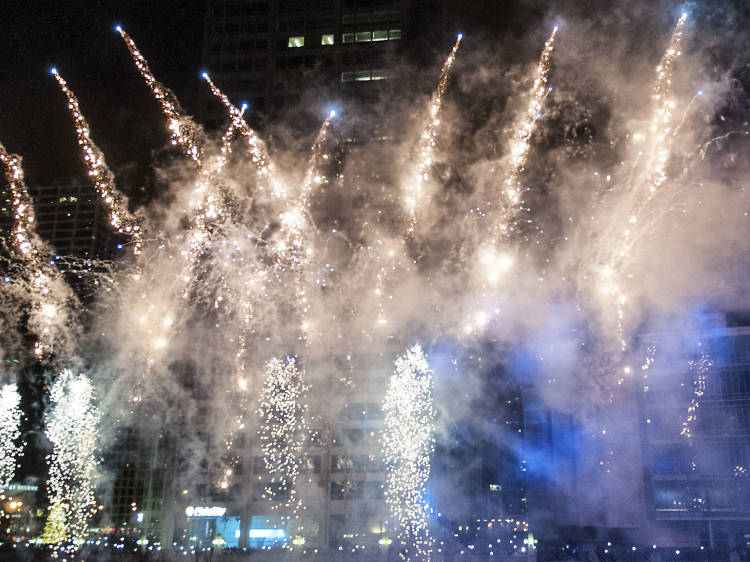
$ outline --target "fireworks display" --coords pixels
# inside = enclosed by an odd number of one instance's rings
[[[2,296],[5,302],[3,314],[17,314],[29,311],[25,320],[17,319],[16,324],[24,323],[35,336],[34,353],[38,360],[64,350],[75,336],[75,324],[72,318],[78,303],[74,294],[55,265],[53,250],[36,234],[34,208],[24,181],[24,176],[19,157],[8,153],[0,143],[0,160],[5,168],[5,175],[10,192],[13,223],[11,234],[14,249],[20,263],[16,266],[13,277],[5,277],[5,290]]]
[[[91,139],[89,126],[80,110],[78,100],[57,70],[53,68],[51,72],[57,81],[68,102],[68,108],[73,119],[78,141],[82,151],[85,166],[97,192],[108,210],[110,224],[117,232],[126,234],[132,238],[135,254],[139,254],[142,246],[142,235],[141,228],[136,218],[128,211],[126,198],[116,189],[114,176],[105,161],[104,156],[101,151]]]
[[[47,485],[51,509],[64,512],[65,542],[71,547],[75,540],[85,538],[87,534],[88,520],[96,510],[94,490],[97,463],[96,450],[100,415],[94,403],[95,397],[93,386],[84,374],[75,375],[68,369],[59,374],[50,391],[50,408],[45,417],[46,435],[52,445],[52,453],[48,456],[49,474]]]
[[[286,360],[272,359],[267,365],[262,393],[259,400],[258,416],[260,420],[258,436],[266,469],[271,478],[270,485],[266,487],[265,494],[268,498],[277,502],[275,506],[289,508],[294,515],[301,508],[301,499],[297,492],[295,484],[302,468],[304,457],[304,447],[309,438],[307,426],[307,405],[304,400],[308,389],[303,380],[304,372],[297,368],[294,358],[287,358]]]
[[[21,419],[20,398],[16,385],[11,383],[3,385],[0,390],[0,490],[5,490],[12,481],[16,471],[18,458],[23,446],[20,440],[20,423]]]
[[[701,401],[706,391],[706,383],[709,372],[712,366],[712,362],[708,353],[702,343],[698,345],[702,348],[699,359],[689,361],[690,370],[693,375],[693,395],[690,402],[685,419],[683,421],[680,433],[685,438],[690,439],[694,434],[694,430]]]
[[[141,53],[134,42],[120,25],[114,29],[120,34],[129,51],[138,71],[141,75],[161,107],[163,114],[167,118],[172,144],[180,147],[199,167],[203,161],[201,132],[194,122],[185,115],[175,95],[158,81],[151,72],[145,58]]]
[[[531,138],[535,125],[542,117],[542,109],[544,101],[550,89],[548,83],[553,45],[558,30],[556,26],[546,42],[537,65],[535,78],[531,93],[531,97],[523,120],[516,129],[510,151],[511,162],[504,182],[505,186],[504,192],[506,211],[506,218],[500,226],[501,230],[513,230],[517,222],[519,214],[531,211],[524,205],[528,204],[523,199],[524,190],[520,184],[520,177],[524,170],[531,144]]]
[[[451,71],[456,59],[456,55],[463,36],[459,35],[450,54],[443,64],[438,85],[431,98],[428,122],[422,132],[417,149],[416,164],[413,180],[408,183],[405,190],[405,202],[412,224],[416,219],[416,215],[424,195],[424,184],[429,178],[429,170],[433,163],[433,152],[435,148],[440,122],[440,114]]]
[[[451,559],[439,537],[435,444],[464,420],[477,417],[487,440],[513,449],[513,472],[524,473],[535,461],[523,441],[527,420],[515,423],[516,393],[494,369],[503,363],[524,401],[530,388],[597,443],[596,469],[614,479],[622,454],[602,441],[609,430],[596,424],[616,417],[623,387],[653,392],[655,348],[651,346],[637,376],[625,364],[647,308],[692,307],[705,287],[681,289],[687,297],[678,304],[675,269],[687,279],[696,270],[728,287],[731,260],[702,238],[718,205],[728,210],[741,196],[718,191],[708,179],[686,180],[710,159],[703,134],[710,118],[690,112],[708,111],[676,85],[687,15],[681,16],[654,74],[638,84],[651,103],[619,123],[614,110],[595,139],[587,110],[574,103],[579,79],[555,27],[539,53],[541,38],[525,63],[501,80],[527,94],[497,111],[487,102],[464,129],[459,98],[493,83],[488,66],[462,74],[454,67],[463,36],[457,36],[434,89],[396,111],[389,105],[373,126],[316,106],[308,132],[265,123],[226,95],[234,86],[220,67],[202,76],[227,121],[218,132],[205,131],[184,112],[174,94],[156,79],[139,49],[121,26],[116,28],[167,123],[170,162],[157,171],[164,187],[145,208],[131,212],[69,86],[56,69],[51,71],[65,96],[89,179],[113,233],[130,239],[134,256],[111,263],[107,279],[96,277],[90,315],[79,329],[76,279],[37,233],[34,203],[25,186],[19,157],[0,147],[11,222],[0,303],[3,334],[2,359],[11,366],[25,336],[32,335],[34,365],[43,375],[50,398],[43,429],[50,442],[47,525],[42,541],[72,549],[87,536],[90,517],[98,511],[95,491],[101,442],[129,423],[150,438],[146,464],[154,472],[128,523],[143,541],[157,533],[143,521],[166,519],[176,505],[186,516],[182,539],[194,553],[200,514],[241,503],[231,494],[252,492],[245,515],[261,504],[265,527],[237,530],[238,544],[267,542],[303,550],[316,534],[344,553],[393,545],[403,560]],[[502,510],[513,485],[526,509],[524,487],[482,475],[481,486],[495,512],[482,516],[481,530],[506,528],[524,554],[536,546],[530,523]],[[11,484],[22,448],[20,396],[15,383],[0,387],[1,489]],[[680,403],[681,435],[695,445],[699,411],[713,363],[705,347],[688,368],[694,380],[690,405]],[[400,110],[414,113],[416,125],[399,140],[382,132]],[[160,515],[154,506],[160,487],[176,495]],[[565,463],[556,456],[555,466],[535,469],[551,483]],[[502,397],[490,412],[474,408],[485,397]],[[614,107],[633,90],[601,95]],[[349,503],[373,502],[345,521]],[[528,230],[556,232],[528,245]],[[212,546],[228,538],[212,528]],[[325,512],[325,525],[307,521]],[[653,317],[673,317],[660,308]]]
[[[672,75],[676,58],[680,55],[680,44],[687,15],[683,14],[675,27],[668,47],[660,63],[656,68],[657,77],[652,96],[652,112],[648,138],[645,169],[640,174],[630,173],[625,180],[622,216],[612,221],[611,246],[604,251],[608,253],[595,276],[599,281],[599,290],[608,302],[607,306],[615,311],[615,320],[621,348],[625,351],[627,344],[624,332],[625,310],[628,299],[625,285],[631,274],[628,270],[638,249],[637,244],[647,237],[649,228],[655,222],[651,201],[668,179],[666,166],[672,144],[674,123],[672,118],[675,102],[670,95],[672,88]],[[636,132],[633,137],[635,142],[644,141],[648,136]],[[617,224],[616,220],[623,220],[624,224]],[[639,159],[644,150],[638,152]]]
[[[400,553],[402,559],[407,560],[429,559],[433,548],[434,540],[430,534],[427,517],[429,507],[424,496],[426,483],[430,473],[430,458],[434,448],[434,423],[435,413],[432,402],[432,379],[429,366],[420,346],[416,345],[395,360],[395,370],[389,381],[383,408],[385,415],[385,429],[383,439],[383,456],[387,470],[386,499],[398,529],[398,537],[404,548]]]
[[[34,207],[23,180],[23,173],[19,157],[8,153],[4,146],[0,143],[0,160],[4,165],[6,178],[9,188],[13,212],[14,223],[11,235],[15,248],[22,257],[33,263],[40,259],[46,254],[50,253],[48,248],[37,235],[34,227],[35,217]]]

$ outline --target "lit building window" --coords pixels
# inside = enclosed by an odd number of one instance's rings
[[[290,37],[288,40],[288,47],[291,48],[296,48],[303,47],[304,45],[304,37]]]
[[[344,33],[342,36],[342,43],[363,42],[372,42],[393,40],[397,40],[401,39],[401,29],[393,29],[389,30],[360,31],[355,33]]]
[[[321,44],[322,45],[334,45],[335,41],[334,37],[336,37],[332,34],[325,34],[327,35],[322,35]]]
[[[341,82],[364,81],[372,81],[388,79],[390,77],[386,69],[375,69],[373,70],[362,70],[351,72],[342,72],[341,77]]]

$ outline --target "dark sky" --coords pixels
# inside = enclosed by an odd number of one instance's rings
[[[114,0],[82,1],[0,0],[0,52],[2,59],[0,74],[0,140],[8,150],[22,155],[28,184],[84,181],[84,173],[64,99],[48,70],[55,66],[78,97],[83,111],[91,125],[92,137],[103,150],[123,189],[127,192],[148,181],[145,163],[151,161],[151,153],[166,142],[163,124],[157,107],[134,68],[114,26],[120,23],[141,48],[157,78],[174,91],[189,113],[195,113],[197,94],[204,85],[200,79],[205,0]],[[479,42],[488,35],[498,35],[514,30],[520,33],[545,10],[533,8],[537,3],[479,0],[469,3],[446,0],[447,27],[474,27]],[[442,55],[443,44],[435,40],[433,47]]]
[[[149,61],[155,76],[174,91],[190,113],[195,113],[197,94],[204,85],[200,78],[205,0],[115,0],[79,1],[0,0],[0,57],[0,140],[8,150],[22,155],[29,185],[84,180],[84,173],[64,99],[48,70],[54,65],[77,94],[83,111],[91,123],[93,138],[102,148],[124,191],[131,191],[149,180],[144,163],[152,161],[152,152],[163,146],[167,138],[157,105],[140,79],[114,26],[120,23],[133,37]],[[627,5],[589,0],[446,0],[443,26],[447,32],[458,28],[468,34],[462,55],[468,61],[470,48],[503,40],[517,43],[517,48],[505,51],[503,65],[514,57],[532,61],[558,14],[580,20],[613,19],[630,22]],[[713,0],[689,5],[701,26],[741,38],[734,41],[735,49],[746,49],[744,29],[750,19],[747,0]],[[679,0],[658,0],[656,10],[663,20],[660,38],[673,26]],[[436,52],[443,54],[445,47],[439,39],[433,41]],[[654,11],[651,1],[638,3]],[[526,39],[530,31],[534,32],[531,40]]]
[[[83,111],[91,123],[93,139],[103,148],[111,166],[127,175],[130,163],[118,159],[119,154],[147,153],[159,147],[163,141],[157,108],[129,59],[128,53],[113,25],[119,23],[131,34],[148,59],[157,77],[174,90],[190,111],[194,109],[194,101],[201,85],[199,77],[205,0],[124,0],[72,1],[7,0],[0,3],[2,66],[0,70],[0,140],[8,150],[23,155],[28,183],[35,184],[83,178],[73,130],[62,95],[48,71],[54,65],[78,96]]]

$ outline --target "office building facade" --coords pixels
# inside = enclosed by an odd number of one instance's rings
[[[364,100],[377,90],[378,84],[395,77],[399,57],[412,51],[422,29],[432,29],[443,3],[405,0],[211,0],[207,3],[203,61],[207,71],[236,104],[248,102],[250,122],[256,122],[258,117],[281,118],[290,108],[302,106],[319,116],[339,100]],[[201,114],[207,124],[215,126],[226,121],[225,111],[207,93],[202,100]]]
[[[88,258],[111,257],[114,253],[116,243],[106,216],[106,210],[99,201],[96,193],[91,185],[62,185],[33,186],[28,188],[35,202],[36,212],[36,230],[39,236],[51,244],[57,254]]]
[[[644,477],[649,538],[656,544],[713,548],[746,548],[750,542],[750,487],[747,479],[750,460],[750,324],[732,321],[728,322],[685,335],[650,334],[640,337],[640,348],[647,360],[638,376],[639,420],[644,461]]]

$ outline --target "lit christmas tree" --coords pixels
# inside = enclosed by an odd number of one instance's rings
[[[54,504],[51,508],[45,526],[42,537],[43,544],[60,544],[66,539],[67,529],[65,510],[63,504]]]

